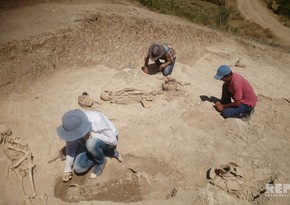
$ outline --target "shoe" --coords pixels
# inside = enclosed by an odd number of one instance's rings
[[[93,179],[100,175],[101,175],[102,172],[107,162],[106,156],[105,158],[104,156],[104,160],[102,164],[95,165],[92,169],[92,173],[90,174],[90,178]]]
[[[97,175],[93,173],[91,173],[90,176],[91,179],[93,179],[97,177]]]
[[[116,149],[113,157],[119,161],[121,164],[122,160],[122,157],[120,153],[119,153]]]
[[[246,113],[244,117],[240,118],[244,121],[249,121],[251,118],[255,110],[254,111],[254,107],[251,111]]]

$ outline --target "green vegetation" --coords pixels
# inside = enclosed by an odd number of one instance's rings
[[[286,16],[288,18],[290,18],[290,0],[265,0],[265,1],[267,4],[268,8],[273,10],[276,14]]]
[[[217,20],[218,20],[217,25],[221,26],[222,25],[227,25],[229,16],[231,12],[231,10],[226,8],[223,6],[219,8],[219,13],[217,17],[218,17]]]
[[[181,17],[200,24],[207,25],[212,25],[217,26],[222,24],[226,24],[230,12],[225,6],[225,0],[209,0],[205,1],[199,0],[195,1],[185,0],[139,0],[143,5],[147,6],[150,10],[161,12],[159,13],[169,14]]]
[[[150,9],[164,14],[168,14],[178,16],[196,23],[223,30],[241,35],[251,36],[258,39],[262,39],[267,41],[275,39],[272,33],[269,29],[265,29],[255,23],[247,21],[242,17],[238,11],[237,6],[235,0],[139,0],[142,4],[146,6]],[[270,5],[272,0],[263,0],[268,3],[268,7],[273,5]],[[276,0],[284,3],[289,2],[290,0]],[[282,8],[288,8],[285,3]],[[282,7],[282,3],[280,4]]]
[[[275,13],[280,16],[280,20],[285,26],[290,27],[290,0],[264,0],[264,1],[267,5],[267,7]]]

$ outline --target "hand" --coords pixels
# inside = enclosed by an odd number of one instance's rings
[[[162,72],[162,71],[165,67],[162,63],[159,67],[158,71],[161,72]]]
[[[165,68],[165,66],[166,65],[162,64],[159,66],[160,71],[161,70]]]
[[[143,69],[142,69],[144,73],[148,74],[149,72],[149,71],[146,65],[144,65]]]
[[[220,103],[222,102],[216,102],[215,105],[215,107],[222,104]]]
[[[224,106],[219,102],[217,102],[214,107],[215,107],[217,111],[221,112],[224,108]]]
[[[63,182],[68,182],[72,177],[72,172],[64,172],[62,178]]]

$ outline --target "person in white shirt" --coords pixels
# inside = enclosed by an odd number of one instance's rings
[[[120,153],[115,149],[118,142],[118,130],[110,120],[102,113],[95,111],[82,111],[78,109],[74,110],[71,110],[65,113],[62,118],[62,124],[56,129],[59,137],[66,141],[66,157],[65,166],[62,179],[66,182],[72,178],[73,171],[77,174],[85,174],[92,168],[90,178],[95,178],[101,174],[107,162],[106,156],[116,158],[120,163],[122,160]]]

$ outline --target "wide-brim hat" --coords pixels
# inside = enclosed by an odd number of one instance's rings
[[[149,56],[152,61],[155,61],[162,57],[166,52],[163,45],[154,43],[149,47]]]
[[[220,80],[225,76],[231,73],[232,72],[229,66],[226,65],[222,65],[218,67],[216,75],[213,77],[217,80]]]
[[[74,109],[76,110],[71,110],[65,113],[62,118],[62,125],[61,125],[57,128],[57,132],[60,138],[66,141],[73,141],[83,137],[88,133],[89,133],[92,128],[92,125],[88,118],[84,112],[78,109]]]

